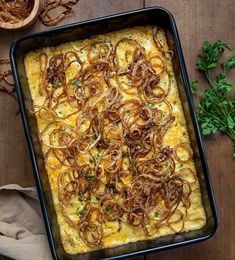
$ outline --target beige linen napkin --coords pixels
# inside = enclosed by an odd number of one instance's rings
[[[50,260],[52,259],[49,248],[48,241],[46,236],[44,224],[41,216],[41,212],[37,192],[35,187],[29,188],[22,188],[20,185],[12,184],[0,187],[0,255],[7,256],[19,260],[35,259],[36,260]]]

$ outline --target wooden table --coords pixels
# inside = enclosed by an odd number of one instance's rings
[[[202,89],[205,82],[201,74],[197,72],[194,65],[197,52],[203,41],[207,39],[210,40],[221,39],[229,44],[233,49],[235,54],[235,0],[177,0],[158,0],[80,0],[74,15],[71,15],[60,24],[65,24],[120,12],[151,6],[161,6],[167,8],[174,16],[178,27],[186,63],[190,80],[198,78]],[[235,224],[233,223],[235,218],[235,163],[232,159],[231,155],[232,151],[232,143],[224,136],[218,134],[212,137],[204,138],[204,143],[206,150],[210,170],[219,211],[220,221],[220,225],[217,234],[211,239],[202,243],[146,256],[134,258],[140,260],[146,259],[151,260],[156,259],[167,260],[165,259],[178,260],[205,260],[229,260],[235,259]],[[25,186],[33,186],[34,182],[31,164],[29,157],[20,116],[14,116],[17,109],[16,103],[9,97],[4,95],[0,95],[0,126],[0,185],[15,183]],[[8,57],[9,48],[12,41],[19,35],[28,32],[46,29],[38,20],[37,23],[26,31],[13,33],[0,31],[0,57]],[[235,72],[230,79],[235,83]]]

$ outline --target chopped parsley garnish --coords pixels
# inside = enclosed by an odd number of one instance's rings
[[[155,104],[152,102],[148,102],[148,104],[150,107],[154,107]]]
[[[91,203],[95,205],[97,205],[99,203],[94,199],[95,198],[91,199]],[[92,187],[94,189],[97,187]]]
[[[159,160],[161,158],[161,154],[159,154],[156,156],[156,160]]]
[[[156,210],[153,215],[155,219],[156,218],[160,215],[159,214]]]
[[[88,181],[92,181],[96,179],[96,176],[92,175],[87,172],[85,176]]]
[[[114,212],[114,209],[113,209],[109,207],[105,209],[107,210],[106,211],[110,213]]]
[[[80,209],[79,211],[78,209],[78,214],[80,217],[84,216],[85,212],[85,210],[84,209]]]
[[[77,86],[78,84],[78,80],[77,79],[73,79],[75,80],[71,80],[73,81],[71,82],[73,86]]]
[[[99,160],[98,159],[100,156],[98,152],[97,154],[93,156],[95,160]]]

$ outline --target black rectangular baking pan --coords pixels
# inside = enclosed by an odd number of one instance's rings
[[[204,150],[202,145],[202,141],[197,121],[193,102],[179,38],[175,22],[171,14],[165,9],[158,7],[153,7],[100,18],[64,26],[41,32],[34,33],[18,38],[12,45],[10,53],[13,72],[21,114],[33,166],[35,179],[52,255],[56,259],[101,259],[105,258],[110,259],[118,259],[129,256],[133,256],[177,247],[202,241],[211,237],[216,231],[218,224],[218,216]],[[185,115],[194,154],[194,158],[201,188],[203,205],[205,209],[207,217],[207,222],[205,226],[199,230],[166,236],[150,240],[136,242],[109,249],[102,249],[84,254],[70,255],[65,252],[59,238],[60,237],[56,214],[54,209],[50,187],[37,134],[37,126],[35,116],[27,115],[27,107],[31,106],[32,102],[24,66],[24,55],[31,50],[43,47],[54,46],[64,42],[78,40],[88,38],[96,34],[103,34],[112,31],[138,25],[154,25],[159,26],[165,29],[169,47],[174,51],[173,62],[174,70]]]

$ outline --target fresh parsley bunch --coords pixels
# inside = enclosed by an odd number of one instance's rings
[[[219,57],[226,49],[230,50],[228,45],[219,40],[209,44],[208,40],[204,42],[200,50],[200,57],[196,61],[196,65],[197,69],[203,71],[211,87],[207,89],[201,94],[197,109],[197,115],[200,126],[204,135],[213,134],[218,131],[225,134],[230,137],[233,142],[235,143],[235,87],[228,81],[227,75],[230,70],[235,67],[235,56],[231,56],[226,62],[221,64],[221,71],[213,80],[210,72],[217,67],[218,63]],[[192,81],[191,88],[193,93],[197,91],[198,85],[198,81]],[[234,145],[234,149],[233,156],[235,160],[235,144]]]

